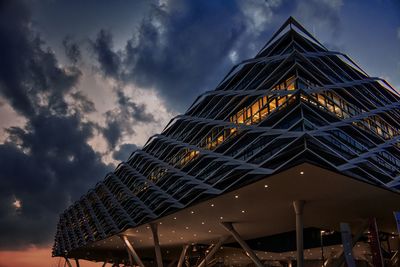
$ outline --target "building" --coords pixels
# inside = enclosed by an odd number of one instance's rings
[[[339,52],[330,51],[293,19],[289,18],[254,58],[242,62],[234,67],[214,90],[206,92],[197,98],[186,113],[171,120],[162,133],[151,137],[143,148],[134,152],[100,183],[61,214],[52,255],[69,259],[85,259],[107,263],[146,266],[178,265],[203,266],[207,265],[228,266],[291,266],[297,259],[297,266],[321,266],[322,261],[335,265],[344,260],[340,230],[340,222],[350,223],[354,239],[354,256],[359,267],[372,261],[365,233],[365,220],[371,217],[376,218],[382,238],[389,240],[379,244],[385,251],[384,258],[391,258],[398,247],[395,243],[396,224],[392,213],[400,208],[400,147],[399,142],[400,120],[400,95],[384,80],[369,76],[347,56]]]

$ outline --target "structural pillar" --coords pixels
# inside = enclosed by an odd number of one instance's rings
[[[66,262],[68,266],[68,267],[72,267],[72,265],[68,258],[66,256],[65,258]]]
[[[75,257],[76,267],[80,267],[79,260],[76,258]]]
[[[183,247],[180,257],[178,262],[177,267],[182,267],[185,257],[187,250],[189,247],[188,243],[187,245],[186,243]]]
[[[163,267],[163,264],[161,250],[159,243],[158,232],[158,227],[157,223],[151,223],[150,226],[152,231],[154,243],[155,252],[156,256],[157,266],[159,267]]]
[[[239,234],[234,228],[231,222],[221,222],[221,224],[234,238],[241,246],[245,251],[247,256],[250,258],[257,267],[262,267],[264,266],[261,262],[257,256],[244,240],[243,240]]]
[[[297,259],[297,267],[303,267],[304,265],[304,250],[303,229],[304,228],[303,221],[303,215],[304,203],[306,203],[302,200],[297,200],[293,202],[293,206],[295,211],[296,217],[296,239]]]
[[[124,243],[128,251],[128,252],[133,258],[138,266],[143,267],[145,267],[143,263],[134,249],[132,245],[129,241],[127,237],[128,236],[122,235],[120,237]]]
[[[229,236],[224,236],[219,239],[219,240],[212,248],[202,261],[201,261],[197,267],[204,267],[206,264],[207,261],[208,263],[211,259],[220,248],[223,244],[225,242],[228,240]]]

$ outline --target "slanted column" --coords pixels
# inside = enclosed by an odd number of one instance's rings
[[[216,253],[217,253],[220,248],[223,244],[225,242],[228,240],[229,236],[222,236],[217,243],[213,246],[209,252],[205,257],[199,264],[197,267],[202,267],[206,266],[206,263],[210,261],[215,254]]]
[[[304,229],[303,220],[303,215],[304,203],[306,203],[302,200],[297,200],[293,202],[293,206],[295,211],[296,217],[296,239],[297,259],[297,267],[303,267],[304,265],[304,248],[303,227]]]
[[[254,252],[248,245],[241,237],[237,231],[234,228],[231,222],[221,222],[221,224],[234,238],[240,245],[245,251],[247,256],[250,258],[257,267],[262,267],[264,266],[261,262],[260,260]]]
[[[76,267],[80,267],[79,260],[76,258],[75,257]]]
[[[128,251],[128,252],[133,258],[138,266],[143,267],[145,267],[143,263],[134,249],[132,245],[129,241],[127,237],[128,236],[122,235],[120,237],[124,243]]]
[[[155,252],[156,256],[157,266],[159,267],[163,267],[163,264],[161,251],[159,243],[158,232],[158,227],[157,223],[151,223],[150,226],[152,231],[154,243]]]
[[[189,247],[188,243],[187,245],[186,243],[183,247],[180,257],[178,262],[177,267],[182,267],[186,254],[187,250]]]
[[[68,258],[66,257],[65,256],[65,260],[68,266],[68,267],[72,267],[72,265]]]

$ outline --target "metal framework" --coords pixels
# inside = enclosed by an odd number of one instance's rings
[[[151,137],[142,149],[133,152],[127,161],[119,164],[117,168],[78,201],[61,214],[52,255],[66,257],[70,251],[119,233],[125,230],[154,220],[190,205],[240,187],[304,162],[315,164],[372,184],[398,191],[400,187],[400,110],[400,95],[383,79],[370,77],[346,55],[328,50],[296,21],[290,17],[255,57],[244,61],[234,67],[216,88],[199,96],[185,114],[175,117],[160,134]]]

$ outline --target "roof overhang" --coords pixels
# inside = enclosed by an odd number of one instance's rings
[[[291,231],[295,230],[295,215],[292,202],[296,200],[304,200],[304,227],[316,227],[322,229],[339,230],[340,221],[350,223],[353,231],[367,219],[374,216],[377,220],[379,230],[390,233],[396,231],[396,225],[392,211],[400,210],[400,194],[378,186],[369,184],[347,176],[306,163],[304,163],[241,188],[191,206],[154,221],[158,226],[160,244],[163,249],[179,253],[180,248],[185,244],[210,244],[217,241],[221,236],[229,235],[219,222],[233,222],[236,229],[245,240]],[[96,242],[74,250],[69,253],[68,257],[84,258],[101,261],[112,255],[125,255],[126,252],[122,242],[117,235],[104,240]],[[147,224],[126,230],[122,234],[126,234],[139,254],[146,255],[153,252],[153,242],[151,228]]]

